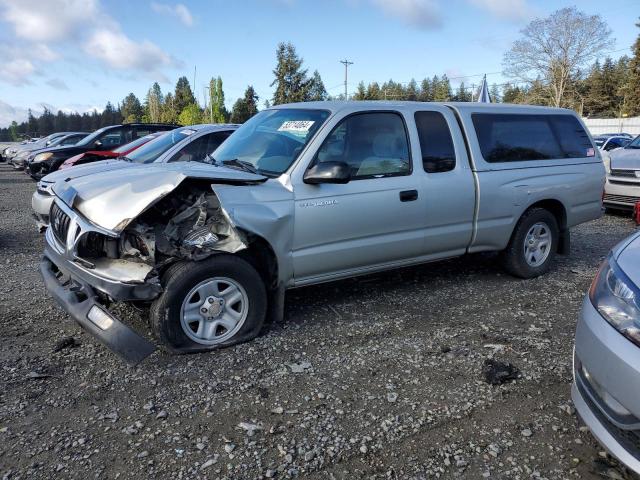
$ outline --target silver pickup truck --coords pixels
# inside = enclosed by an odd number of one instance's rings
[[[188,161],[103,172],[53,184],[54,199],[41,269],[48,290],[79,324],[131,363],[138,363],[154,350],[154,345],[122,322],[107,308],[111,302],[131,302],[150,305],[150,322],[160,342],[173,352],[203,351],[250,340],[282,313],[286,289],[479,252],[498,251],[508,273],[526,279],[547,272],[556,253],[569,252],[569,228],[601,216],[605,169],[595,146],[575,113],[564,109],[467,103],[369,102],[313,102],[278,106],[264,110],[240,127],[213,154],[209,164]]]

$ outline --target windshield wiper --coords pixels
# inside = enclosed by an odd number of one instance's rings
[[[241,169],[250,173],[257,174],[259,173],[252,163],[245,161],[237,159],[232,159],[228,160],[221,160],[221,164],[225,166],[237,167]]]

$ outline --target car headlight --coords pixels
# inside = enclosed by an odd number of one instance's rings
[[[47,160],[54,155],[53,154],[52,152],[47,152],[45,153],[41,153],[35,156],[32,162],[34,163],[38,163],[43,162]]]
[[[608,153],[604,153],[603,151],[602,155],[603,163],[605,167],[607,175],[608,174],[610,174],[611,170],[611,158]]]
[[[612,255],[609,255],[601,267],[589,290],[589,297],[594,307],[610,324],[631,341],[640,346],[640,290],[627,276],[620,268]]]

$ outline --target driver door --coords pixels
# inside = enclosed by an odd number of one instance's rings
[[[306,184],[301,180],[294,186],[295,210],[293,261],[296,284],[312,283],[375,269],[388,264],[396,264],[421,254],[424,241],[425,206],[420,200],[421,183],[417,175],[413,175],[408,136],[404,120],[398,112],[359,112],[345,118],[332,130],[319,149],[312,164],[325,161],[337,161],[347,163],[351,170],[351,180],[346,184]]]

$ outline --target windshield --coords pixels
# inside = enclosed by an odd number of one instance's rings
[[[599,138],[595,138],[594,141],[596,145],[596,146],[600,147],[605,143],[605,139]]]
[[[639,135],[624,148],[628,148],[635,149],[640,149],[640,135]]]
[[[148,142],[158,135],[147,135],[143,137],[139,138],[121,146],[113,150],[114,153],[119,154],[123,154],[128,151],[135,149],[144,144]]]
[[[82,140],[75,145],[77,146],[86,146],[91,144],[104,132],[108,129],[113,127],[104,127],[100,129],[87,136]]]
[[[245,123],[224,142],[212,155],[214,162],[219,164],[232,163],[244,163],[257,171],[269,175],[279,175],[288,169],[328,117],[330,112],[322,110],[290,109],[283,109],[263,110]]]
[[[137,163],[144,164],[153,162],[162,154],[178,143],[192,134],[196,131],[189,128],[179,128],[166,133],[138,148],[125,157],[128,160]]]

